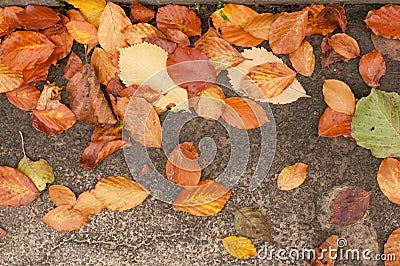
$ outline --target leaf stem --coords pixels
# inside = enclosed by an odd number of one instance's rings
[[[21,131],[19,131],[19,133],[21,138],[21,142],[22,150],[25,157],[26,155],[26,153],[24,147],[24,140],[23,135]]]

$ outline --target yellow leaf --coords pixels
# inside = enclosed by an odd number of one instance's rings
[[[257,254],[256,248],[252,241],[249,239],[245,237],[237,236],[230,236],[228,237],[227,237],[222,240],[224,247],[230,255],[234,256],[235,258],[242,259],[246,259],[252,256],[256,256]]]
[[[68,205],[62,205],[48,212],[42,219],[46,224],[59,232],[67,232],[77,230],[79,229],[91,219],[81,214],[79,211],[72,209],[72,206]]]
[[[65,25],[69,33],[74,39],[76,41],[82,44],[91,45],[97,45],[98,43],[98,38],[97,36],[98,32],[96,27],[85,21],[70,21]]]
[[[146,199],[149,194],[141,185],[135,182],[124,177],[118,176],[111,176],[100,180],[96,185],[94,191],[95,197],[102,201],[105,207],[110,210],[127,210],[135,207],[139,205]]]
[[[333,79],[328,79],[324,81],[323,87],[323,91],[324,99],[328,106],[330,107],[335,111],[349,115],[353,115],[355,108],[355,97],[349,86],[345,83],[341,81]]]
[[[399,192],[400,186],[400,161],[394,158],[387,158],[382,161],[379,170],[377,174],[377,180],[380,188],[383,194],[392,202],[400,205],[400,196]]]
[[[131,21],[129,19],[126,15],[124,10],[119,6],[111,2],[108,2],[106,7],[103,12],[100,18],[100,23],[98,31],[98,36],[99,42],[103,49],[113,55],[118,52],[118,48],[122,48],[127,46],[128,44],[122,32],[123,29],[131,25]]]
[[[91,64],[95,70],[95,71],[100,83],[104,85],[107,85],[111,79],[115,77],[118,72],[118,68],[113,64],[112,59],[112,55],[105,51],[104,49],[100,48],[95,48],[91,58]]]
[[[104,0],[66,0],[68,3],[79,9],[79,10],[85,19],[91,24],[96,27],[99,27],[100,19],[100,17],[102,13],[106,6],[106,1]]]
[[[307,165],[303,163],[296,163],[296,164],[286,167],[282,170],[278,177],[278,189],[283,190],[290,190],[296,188],[302,184],[305,181],[306,177],[306,170],[307,172],[308,165]]]
[[[23,81],[23,76],[21,71],[13,70],[10,69],[6,66],[1,63],[0,64],[0,93],[9,92],[19,88]]]
[[[54,204],[54,205],[58,206],[67,205],[74,205],[76,202],[76,197],[74,193],[67,187],[62,185],[51,185],[49,188],[49,194],[50,198]]]

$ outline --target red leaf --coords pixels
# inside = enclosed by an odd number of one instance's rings
[[[132,22],[147,22],[153,19],[155,15],[155,11],[148,8],[142,5],[138,2],[133,2],[131,6],[130,15]]]
[[[182,31],[175,29],[166,29],[166,35],[169,40],[177,44],[178,46],[182,47],[186,47],[190,45],[190,41],[187,35],[182,32]]]
[[[30,111],[36,108],[37,103],[40,97],[40,91],[35,87],[25,84],[23,85],[17,89],[10,92],[7,92],[6,95],[9,101],[14,105],[20,109],[28,111]]]
[[[6,166],[0,166],[0,206],[6,206],[15,207],[24,206],[29,204],[37,198],[40,194],[36,187],[29,178],[19,171],[17,169]]]
[[[28,5],[21,13],[17,14],[17,22],[27,29],[31,29],[35,30],[48,28],[56,24],[60,19],[57,13],[54,9],[44,6],[34,5]]]
[[[166,51],[170,54],[174,53],[175,49],[177,48],[177,44],[168,40],[158,37],[147,37],[143,38],[143,41],[153,44],[154,44],[160,47]]]
[[[70,79],[78,72],[79,72],[83,65],[82,61],[78,55],[76,53],[72,52],[66,64],[64,71],[64,76],[66,79]]]
[[[47,62],[45,62],[35,66],[34,68],[22,71],[23,75],[23,79],[25,83],[31,84],[32,83],[36,83],[47,79],[49,69],[51,64]]]
[[[370,87],[376,88],[380,86],[379,82],[382,76],[386,74],[386,64],[384,59],[382,55],[378,50],[375,50],[370,53],[365,55],[360,59],[359,66],[359,71],[365,83]]]
[[[189,91],[198,92],[203,90],[211,86],[215,82],[216,78],[216,72],[212,64],[208,61],[208,57],[203,53],[194,48],[186,48],[178,47],[173,54],[168,54],[167,65],[167,70],[169,75],[172,79],[177,85],[182,87]]]
[[[343,135],[349,136],[351,133],[351,127],[352,115],[348,115],[343,113],[337,112],[333,110],[328,106],[322,115],[319,120],[318,129],[318,135],[324,137],[331,137],[329,138],[337,137]]]
[[[389,4],[384,6],[377,10],[372,10],[368,12],[365,22],[368,28],[370,28],[376,35],[390,39],[400,39],[400,6],[396,5]]]

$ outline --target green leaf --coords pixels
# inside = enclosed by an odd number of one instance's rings
[[[268,222],[265,218],[263,214],[258,210],[247,207],[236,210],[234,221],[235,226],[235,230],[236,230],[238,234],[253,238],[259,239],[265,241],[272,242],[272,239],[270,231],[270,227]]]
[[[361,99],[357,104],[351,126],[352,130],[352,135],[356,140],[358,145],[365,148],[370,149],[373,155],[378,158],[395,157],[400,157],[400,96],[394,92],[388,93],[376,89],[372,89],[370,95]]]
[[[42,159],[38,161],[33,161],[29,159],[25,154],[24,156],[20,161],[17,168],[20,171],[30,178],[35,185],[39,191],[43,191],[46,187],[46,183],[50,183],[54,182],[55,177],[52,168],[46,160]]]

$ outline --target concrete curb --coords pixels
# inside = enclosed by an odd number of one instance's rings
[[[234,3],[250,5],[287,5],[306,4],[310,4],[314,1],[304,0],[225,0],[221,2],[230,3]],[[199,4],[216,4],[218,0],[179,0],[175,1],[167,0],[141,0],[140,3],[147,5],[163,5],[172,3],[177,4],[183,4],[190,5],[198,3]],[[18,5],[23,6],[30,4],[42,5],[51,6],[60,6],[61,1],[53,0],[1,0],[0,6]],[[355,4],[381,4],[394,3],[392,4],[400,3],[400,0],[338,0],[334,1],[330,0],[320,0],[315,2],[323,4],[328,3]],[[115,2],[127,5],[131,4],[133,0],[116,0]]]

